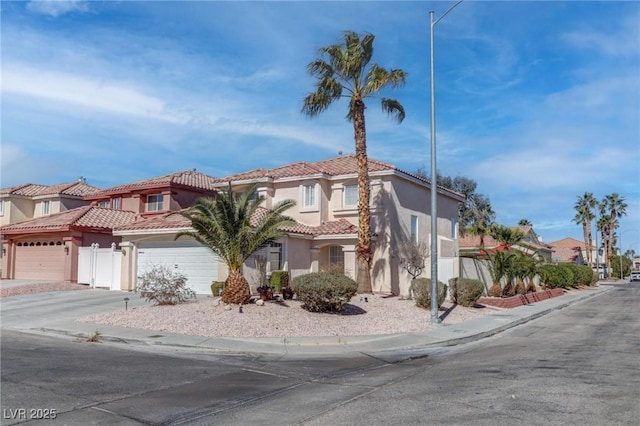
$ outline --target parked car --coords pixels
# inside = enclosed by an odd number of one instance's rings
[[[631,272],[630,279],[631,282],[636,281],[640,281],[640,271],[633,271],[635,272]]]

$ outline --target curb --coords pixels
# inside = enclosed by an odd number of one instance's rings
[[[446,347],[458,346],[490,337],[548,314],[612,290],[613,287],[598,287],[599,291],[593,291],[570,300],[512,320],[507,323],[488,328],[484,331],[474,332],[473,330],[466,336],[447,338],[446,331],[456,331],[452,327],[463,328],[465,323],[441,326],[424,332],[388,335],[299,337],[255,338],[202,338],[198,344],[184,344],[159,340],[140,339],[116,336],[108,333],[100,335],[99,340],[112,343],[148,347],[158,347],[180,349],[195,349],[220,354],[235,355],[239,354],[300,356],[319,355],[344,355],[359,353],[381,359],[391,363],[427,356],[425,351]],[[38,328],[31,331],[49,334],[56,334],[84,340],[88,339],[91,334],[51,328]],[[515,309],[530,309],[536,304],[528,304]],[[407,338],[415,338],[416,344],[406,344]],[[386,345],[385,349],[375,349]],[[446,336],[439,338],[438,333]],[[217,342],[221,347],[216,347]]]

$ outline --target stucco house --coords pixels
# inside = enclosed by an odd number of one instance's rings
[[[111,233],[114,227],[188,207],[199,197],[214,195],[216,191],[212,184],[215,178],[193,170],[160,176],[102,190],[94,187],[88,187],[84,181],[63,190],[65,197],[51,198],[51,188],[40,188],[29,185],[10,190],[11,208],[21,214],[25,212],[35,212],[33,218],[1,227],[3,259],[2,278],[59,280],[78,282],[78,257],[82,249],[96,244],[102,247],[108,247],[114,243],[119,244],[122,238]],[[43,208],[43,201],[50,201],[48,215]],[[26,203],[26,196],[32,197],[33,207]],[[83,206],[77,208],[73,203]],[[54,209],[61,212],[52,213]]]
[[[483,237],[484,248],[481,250],[481,242],[479,236],[467,234],[459,239],[460,265],[460,276],[466,278],[479,279],[487,284],[487,290],[491,280],[491,275],[485,262],[478,260],[487,254],[491,254],[498,250],[504,250],[504,246],[498,241],[489,235]],[[529,255],[534,256],[546,262],[552,262],[553,249],[547,244],[541,241],[530,225],[525,226],[516,226],[511,228],[521,231],[524,235],[524,239],[510,248],[517,250]]]
[[[357,215],[357,168],[354,154],[316,162],[299,162],[270,169],[258,169],[217,179],[212,186],[224,190],[229,185],[239,192],[256,182],[258,194],[264,195],[266,208],[283,199],[294,199],[298,204],[286,213],[299,223],[288,229],[285,237],[256,255],[244,265],[244,274],[254,287],[259,279],[257,264],[258,259],[265,259],[267,272],[274,270],[288,270],[292,277],[315,271],[338,268],[354,278],[356,273]],[[369,171],[371,186],[371,207],[373,242],[373,291],[406,294],[410,278],[402,270],[399,244],[403,241],[430,241],[430,182],[423,178],[401,170],[391,164],[369,159]],[[133,289],[142,263],[147,262],[150,255],[180,269],[186,259],[202,258],[200,265],[207,265],[208,271],[198,275],[196,287],[198,292],[206,292],[212,281],[226,279],[226,268],[210,254],[208,259],[195,242],[174,238],[178,232],[189,228],[189,224],[179,216],[167,214],[114,228],[114,236],[122,237],[123,254],[128,253],[122,269],[122,289]],[[443,188],[438,188],[438,231],[440,274],[444,280],[457,275],[457,254],[455,241],[457,229],[458,204],[465,199],[462,195]]]
[[[83,197],[101,190],[97,187],[87,184],[84,177],[75,182],[54,185],[26,184],[0,189],[0,226],[11,224],[65,211],[89,204]]]
[[[566,238],[549,243],[549,244],[554,250],[554,261],[563,262],[569,262],[581,264],[587,264],[587,246],[584,242],[570,237]],[[595,268],[596,262],[596,256],[598,256],[598,262],[601,266],[606,263],[606,253],[603,252],[599,254],[594,245],[591,248],[591,253],[592,267]]]

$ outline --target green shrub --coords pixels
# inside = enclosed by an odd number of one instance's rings
[[[567,264],[548,264],[542,266],[540,269],[541,282],[548,288],[568,288],[572,286],[574,282],[574,275],[570,267],[567,267]]]
[[[274,292],[279,293],[281,292],[282,288],[289,286],[289,275],[288,271],[283,271],[277,270],[279,271],[272,271],[269,281],[270,286],[274,288]]]
[[[136,292],[139,292],[141,297],[149,302],[153,302],[157,305],[173,305],[185,302],[189,299],[197,297],[192,289],[186,287],[187,277],[166,266],[156,265],[139,277]]]
[[[413,290],[417,306],[427,309],[430,309],[431,305],[431,279],[427,278],[417,278],[412,281]],[[438,307],[439,308],[445,300],[447,287],[444,283],[438,281],[438,295],[437,299]]]
[[[211,285],[211,290],[213,297],[217,297],[221,295],[221,291],[219,290],[223,290],[225,282],[223,281],[213,281]]]
[[[312,312],[342,312],[345,306],[357,292],[357,283],[353,280],[343,274],[332,272],[319,272],[299,276],[293,279],[292,284],[292,289],[303,303],[302,308]]]
[[[473,306],[482,295],[484,291],[484,283],[479,280],[463,278],[454,278],[449,281],[449,285],[452,302],[462,306],[469,307]]]

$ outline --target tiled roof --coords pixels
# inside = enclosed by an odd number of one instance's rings
[[[218,187],[229,182],[260,180],[269,179],[273,180],[287,178],[291,178],[318,175],[322,175],[330,177],[357,174],[357,163],[355,154],[343,155],[329,159],[315,162],[308,162],[304,161],[285,165],[276,168],[268,169],[261,168],[237,174],[231,175],[218,179]],[[423,177],[400,169],[392,164],[368,158],[368,169],[370,173],[386,171],[396,171],[422,181],[430,184],[430,180]],[[463,199],[463,195],[443,187],[439,186],[440,190],[453,194],[458,198]]]
[[[358,234],[358,227],[344,219],[340,219],[335,221],[327,221],[318,226],[310,226],[299,223],[291,227],[284,228],[288,233],[299,234],[304,234],[316,236],[325,235],[333,235]]]
[[[465,234],[465,236],[459,238],[459,248],[463,249],[464,248],[475,248],[480,247],[480,237],[475,235]],[[499,242],[489,235],[485,235],[483,239],[485,248],[492,248],[497,246],[501,243]]]
[[[188,170],[142,180],[113,187],[104,190],[85,198],[90,199],[98,199],[105,196],[120,193],[126,193],[139,190],[158,188],[185,187],[215,193],[215,183],[220,181],[218,179],[195,170]]]
[[[570,237],[553,242],[547,244],[551,246],[551,247],[556,248],[567,248],[572,249],[578,247],[584,249],[586,246],[584,242]]]
[[[128,223],[114,228],[114,231],[160,230],[161,229],[176,229],[190,228],[191,222],[183,216],[178,214],[166,214],[157,216]]]
[[[64,195],[81,197],[99,192],[100,188],[90,185],[83,181],[78,181],[74,182],[54,185],[27,184],[6,188],[0,189],[0,195],[16,195],[30,197],[34,197],[52,195]]]
[[[579,258],[580,252],[581,252],[579,247],[574,248],[563,247],[561,248],[555,248],[552,256],[554,261],[575,263]]]
[[[113,230],[116,232],[127,231],[141,231],[171,229],[175,230],[189,228],[191,224],[184,216],[176,214],[166,214],[161,216],[145,219],[119,226]],[[287,233],[311,235],[315,236],[326,235],[358,234],[358,227],[343,219],[335,221],[328,221],[319,226],[309,226],[300,223],[284,228]],[[260,207],[250,221],[254,224],[267,210]]]
[[[337,176],[357,173],[357,165],[355,155],[346,155],[316,162],[308,162],[304,161],[290,164],[271,169],[266,169],[262,168],[228,176],[218,180],[222,182],[250,180],[269,178],[274,179],[322,174],[329,176]],[[388,170],[396,170],[395,166],[372,159],[368,159],[368,164],[369,172],[383,171]]]
[[[25,221],[0,227],[0,233],[5,234],[14,234],[32,232],[65,231],[71,229],[84,228],[109,230],[113,228],[127,223],[132,222],[136,219],[136,213],[129,211],[117,210],[93,206],[84,206],[78,208]]]

